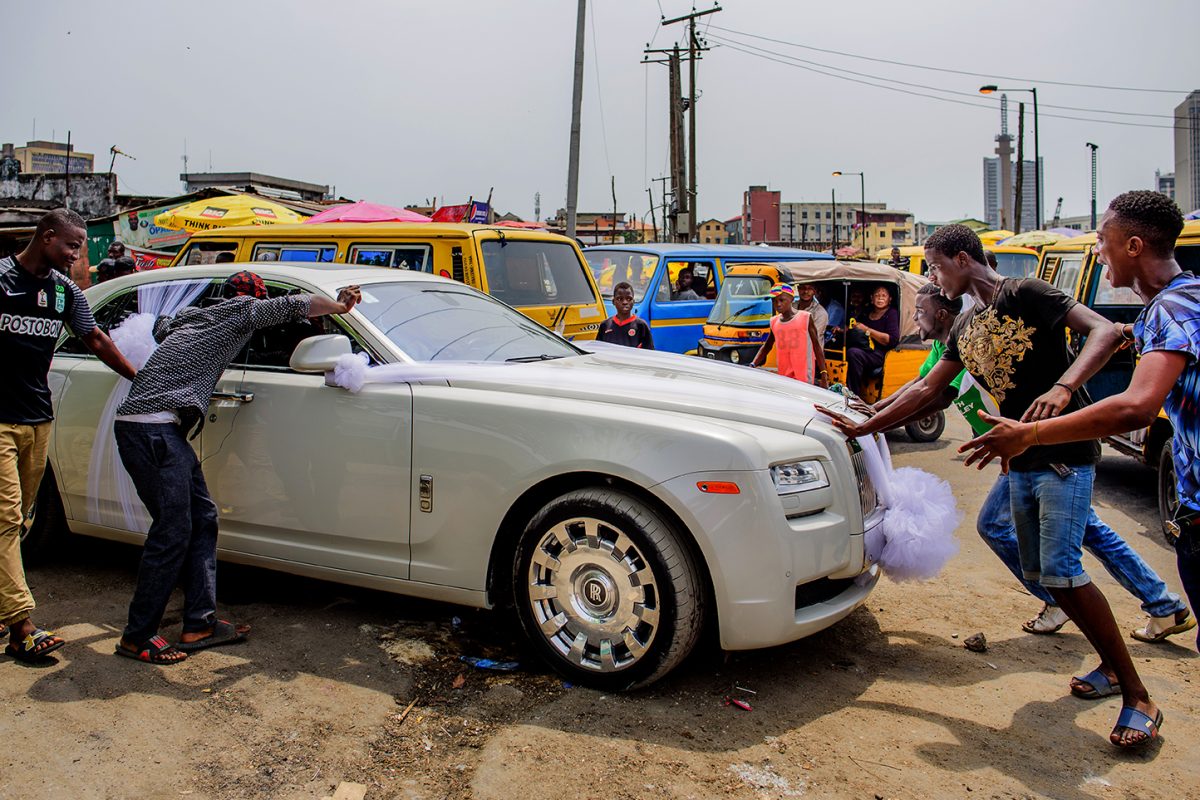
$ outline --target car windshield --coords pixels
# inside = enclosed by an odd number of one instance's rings
[[[619,282],[628,282],[633,288],[635,302],[639,302],[644,296],[657,268],[659,256],[616,250],[604,250],[590,249],[585,251],[585,257],[603,297],[610,300],[613,295],[613,287]]]
[[[596,299],[576,250],[566,242],[528,240],[524,241],[506,238],[481,242],[481,247],[490,295],[510,305],[518,307],[524,306],[594,304]]]
[[[997,272],[1001,275],[1008,278],[1023,278],[1036,276],[1038,264],[1038,257],[1032,253],[996,253],[997,265]]]
[[[363,300],[356,308],[379,332],[416,361],[531,361],[578,355],[581,351],[512,309],[471,288],[448,282],[406,282],[362,285]]]
[[[760,275],[731,275],[726,277],[725,281],[707,320],[709,324],[717,324],[752,327],[760,327],[769,322],[772,315],[772,302],[769,293],[773,283],[770,278]]]

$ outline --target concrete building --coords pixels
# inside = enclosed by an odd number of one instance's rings
[[[1172,199],[1176,199],[1175,182],[1175,172],[1163,173],[1156,169],[1154,186],[1155,191],[1166,195]]]
[[[744,244],[742,233],[743,218],[739,216],[726,220],[724,223],[727,234],[726,244]]]
[[[854,238],[861,244],[861,235],[856,227],[862,204],[854,202],[838,203],[835,208],[832,202],[800,202],[784,202],[778,206],[780,235],[778,241],[789,244],[793,243],[806,249],[829,250],[836,241],[840,247],[851,243]],[[884,211],[887,203],[865,203],[869,218],[874,211]]]
[[[697,225],[697,242],[703,244],[713,244],[722,245],[728,243],[729,234],[724,223],[716,219],[709,219]]]
[[[1091,218],[1090,214],[1066,217],[1060,217],[1056,227],[1060,227],[1085,232],[1092,230],[1091,223]]]
[[[220,173],[184,173],[179,176],[185,187],[186,192],[193,192],[211,188],[231,188],[275,198],[311,201],[319,201],[332,198],[330,186],[250,172],[224,172]]]
[[[1005,199],[1003,190],[1004,182],[1004,164],[999,156],[983,158],[984,220],[991,229],[1015,229],[1016,220],[1008,220],[1004,215]],[[1034,172],[1036,163],[1032,160],[1025,160],[1023,167],[1020,218],[1020,231],[1027,231],[1037,229],[1037,189],[1039,184]],[[1014,187],[1016,170],[1014,165],[1010,165]],[[1008,205],[1011,206],[1012,200],[1008,199]],[[1044,179],[1043,182],[1043,201],[1044,199]]]
[[[12,148],[12,153],[20,164],[22,173],[55,173],[62,174],[67,172],[69,160],[69,171],[74,174],[92,173],[94,169],[94,155],[76,150],[73,144],[69,149],[67,143],[62,143],[39,140],[27,142],[25,146]],[[5,143],[4,147],[7,151],[12,146]]]
[[[866,216],[866,231],[865,242],[862,233],[861,220],[862,212],[855,208],[855,228],[852,244],[861,248],[873,255],[884,250],[889,250],[893,247],[910,245],[914,243],[914,216],[907,211],[891,209],[875,210],[867,209]]]
[[[745,233],[745,243],[750,244],[761,242],[777,241],[780,237],[779,223],[780,219],[780,192],[768,190],[764,185],[752,185],[743,194],[742,229]]]
[[[1175,197],[1176,201],[1185,214],[1200,207],[1200,90],[1194,90],[1175,110],[1174,150],[1175,162]]]

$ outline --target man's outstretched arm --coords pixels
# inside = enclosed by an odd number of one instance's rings
[[[132,382],[137,371],[120,351],[108,335],[98,327],[94,327],[89,333],[79,338],[89,350],[111,369]]]
[[[892,429],[928,406],[939,401],[953,379],[963,368],[959,362],[942,359],[930,371],[927,375],[902,393],[882,411],[862,423],[858,423],[818,405],[816,409],[830,417],[834,426],[848,436],[855,437]]]

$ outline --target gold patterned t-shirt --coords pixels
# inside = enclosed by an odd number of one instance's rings
[[[1067,313],[1077,302],[1043,280],[1029,279],[1004,279],[991,303],[985,306],[977,305],[960,315],[949,335],[945,359],[960,364],[993,395],[1003,416],[1018,420],[1037,398],[1049,391],[1071,364],[1065,330]],[[1098,442],[1090,441],[1032,448],[1012,461],[1012,468],[1020,470],[1043,469],[1052,463],[1079,465],[1095,463],[1099,453]],[[1082,407],[1081,396],[1076,392],[1063,414]]]

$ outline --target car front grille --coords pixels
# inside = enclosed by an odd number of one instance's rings
[[[795,609],[797,610],[832,600],[845,591],[853,584],[854,579],[839,579],[822,578],[797,586],[795,590]]]
[[[850,442],[851,454],[860,498],[861,510],[864,522],[875,512],[878,506],[878,499],[877,494],[866,468],[865,456],[857,442]]]

